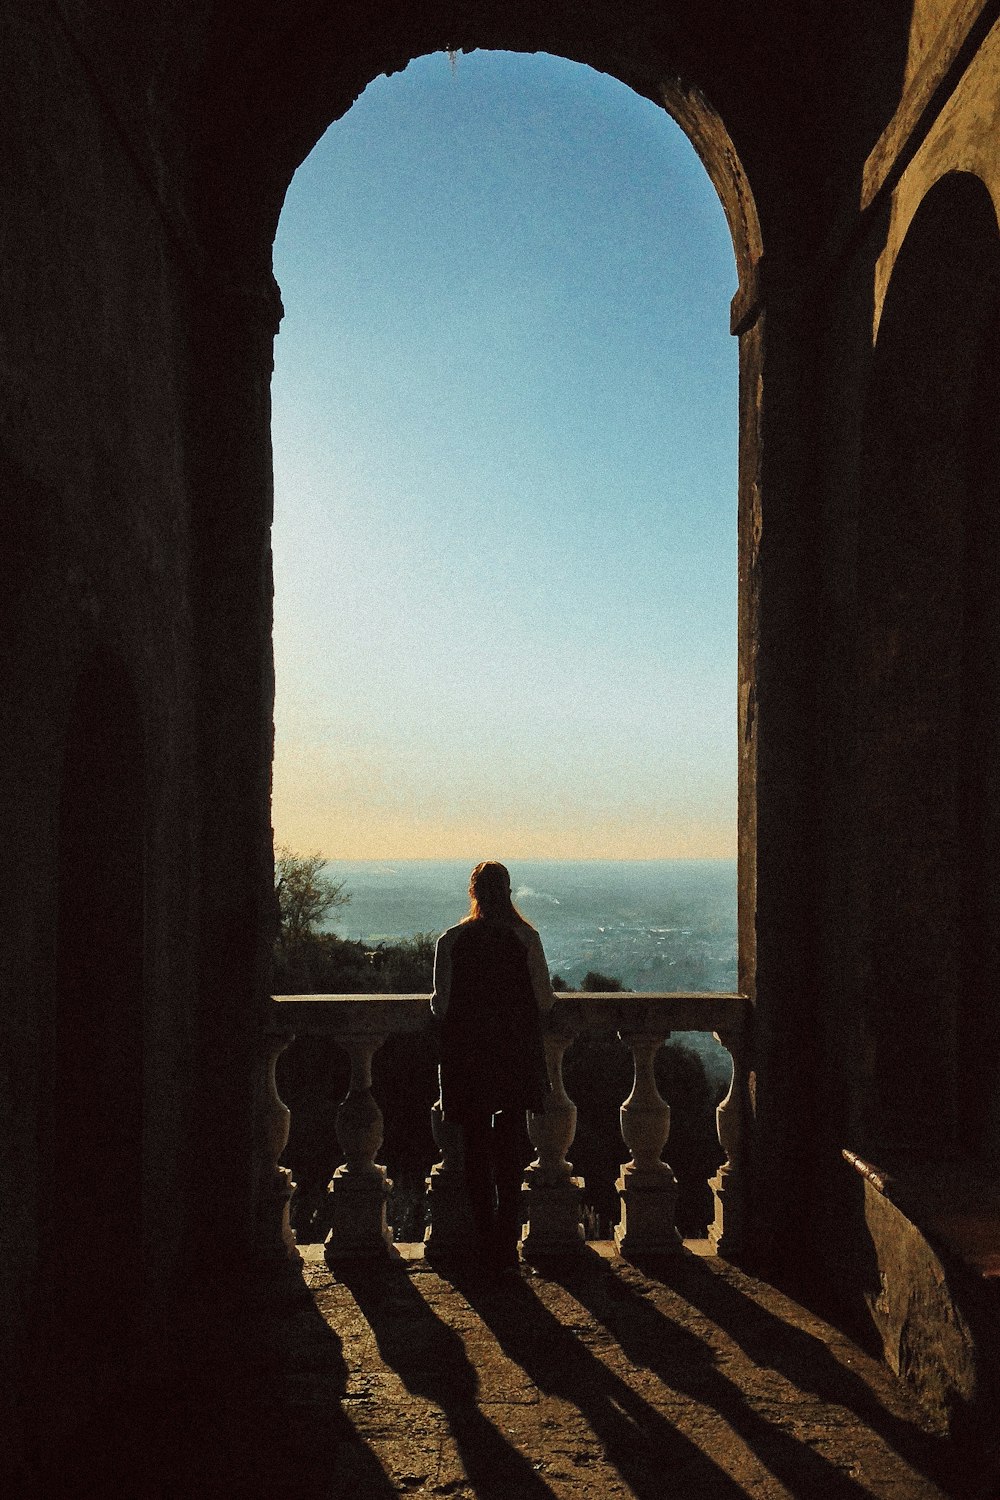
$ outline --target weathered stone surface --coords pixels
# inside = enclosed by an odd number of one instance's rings
[[[330,1271],[317,1250],[307,1252],[304,1287],[296,1301],[220,1319],[212,1306],[191,1307],[152,1379],[148,1374],[89,1426],[69,1459],[65,1494],[83,1494],[111,1462],[118,1492],[193,1500],[207,1493],[242,1497],[450,1495],[489,1500],[590,1500],[594,1495],[687,1500],[746,1500],[746,1494],[778,1500],[940,1500],[977,1493],[914,1401],[888,1372],[825,1323],[766,1285],[718,1261],[684,1252],[640,1271],[601,1249],[548,1269],[487,1280],[475,1268],[443,1274],[415,1257]]]
[[[909,1383],[941,1430],[968,1436],[997,1464],[1000,1447],[995,1421],[996,1397],[1000,1371],[997,1352],[1000,1308],[995,1280],[983,1270],[992,1267],[996,1243],[995,1195],[984,1190],[981,1214],[970,1213],[969,1184],[956,1169],[941,1168],[936,1175],[921,1172],[909,1187],[904,1179],[884,1178],[863,1163],[856,1164],[865,1168],[863,1218],[870,1256],[867,1308],[889,1366]]]
[[[257,1370],[257,1400],[266,1399],[269,1419],[257,1438],[274,1445],[265,1472],[279,1495],[316,1483],[321,1496],[356,1483],[368,1494],[505,1497],[677,1496],[679,1500],[737,1497],[926,1500],[965,1493],[945,1447],[898,1382],[839,1333],[765,1284],[711,1259],[682,1253],[644,1272],[606,1255],[569,1258],[560,1268],[489,1280],[470,1270],[444,1275],[417,1258],[401,1259],[391,1267],[356,1267],[333,1275],[313,1251],[306,1261],[313,1296],[281,1314],[266,1313],[240,1337],[228,1378],[196,1395],[209,1409],[233,1386],[240,1360]]]

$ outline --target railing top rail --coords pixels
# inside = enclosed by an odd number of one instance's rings
[[[559,994],[547,1020],[547,1029],[554,1033],[615,1030],[712,1031],[738,1032],[742,1027],[748,1003],[744,995],[724,993],[686,993],[575,992]],[[274,996],[274,1024],[302,1036],[365,1033],[419,1032],[431,1023],[428,994],[396,994],[308,995]]]

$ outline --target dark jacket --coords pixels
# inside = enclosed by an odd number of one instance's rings
[[[471,1112],[495,1112],[503,1109],[542,1111],[549,1087],[542,1038],[539,1003],[531,975],[526,946],[509,926],[483,919],[464,924],[449,935],[451,968],[448,1004],[440,1026],[440,1078],[444,1118],[459,1121]]]

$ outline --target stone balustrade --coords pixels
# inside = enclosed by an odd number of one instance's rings
[[[663,1254],[680,1245],[675,1222],[677,1183],[669,1163],[670,1103],[659,1094],[654,1068],[656,1055],[672,1033],[700,1031],[714,1034],[733,1057],[732,1085],[716,1112],[718,1135],[726,1159],[711,1181],[715,1215],[708,1234],[718,1254],[732,1255],[740,1245],[740,1140],[746,1069],[743,1042],[746,1001],[739,995],[574,993],[559,996],[545,1022],[545,1045],[552,1088],[544,1113],[528,1115],[528,1133],[537,1154],[525,1172],[524,1186],[525,1223],[524,1250],[527,1255],[563,1254],[583,1247],[583,1182],[568,1159],[576,1131],[577,1107],[565,1089],[562,1060],[576,1038],[584,1033],[615,1032],[633,1055],[634,1084],[620,1111],[621,1136],[628,1154],[616,1182],[621,1213],[613,1235],[621,1254]],[[270,1125],[263,1133],[270,1146],[265,1168],[273,1185],[275,1251],[288,1254],[287,1199],[290,1188],[274,1148],[288,1138],[280,1101],[273,1087],[273,1061],[290,1036],[332,1038],[350,1056],[350,1085],[336,1112],[336,1135],[343,1161],[329,1182],[329,1259],[345,1259],[385,1254],[392,1240],[385,1209],[391,1184],[377,1159],[383,1140],[383,1115],[372,1090],[372,1057],[390,1034],[421,1032],[432,1023],[427,995],[307,995],[276,997],[268,1054],[272,1085],[267,1092]],[[461,1131],[442,1118],[439,1103],[431,1109],[432,1132],[441,1157],[427,1179],[430,1224],[425,1236],[428,1252],[463,1250],[472,1242],[472,1227],[464,1184]]]

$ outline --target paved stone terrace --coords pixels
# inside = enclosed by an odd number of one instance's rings
[[[459,1267],[434,1269],[418,1258],[329,1272],[316,1248],[305,1265],[312,1295],[234,1321],[210,1336],[199,1326],[194,1369],[189,1329],[173,1376],[110,1414],[104,1435],[77,1455],[79,1493],[152,1500],[257,1500],[447,1496],[462,1500],[665,1500],[918,1500],[985,1493],[975,1476],[956,1477],[946,1444],[928,1430],[916,1406],[885,1370],[819,1319],[727,1264],[688,1253],[643,1270],[590,1251],[574,1261],[493,1281]]]

